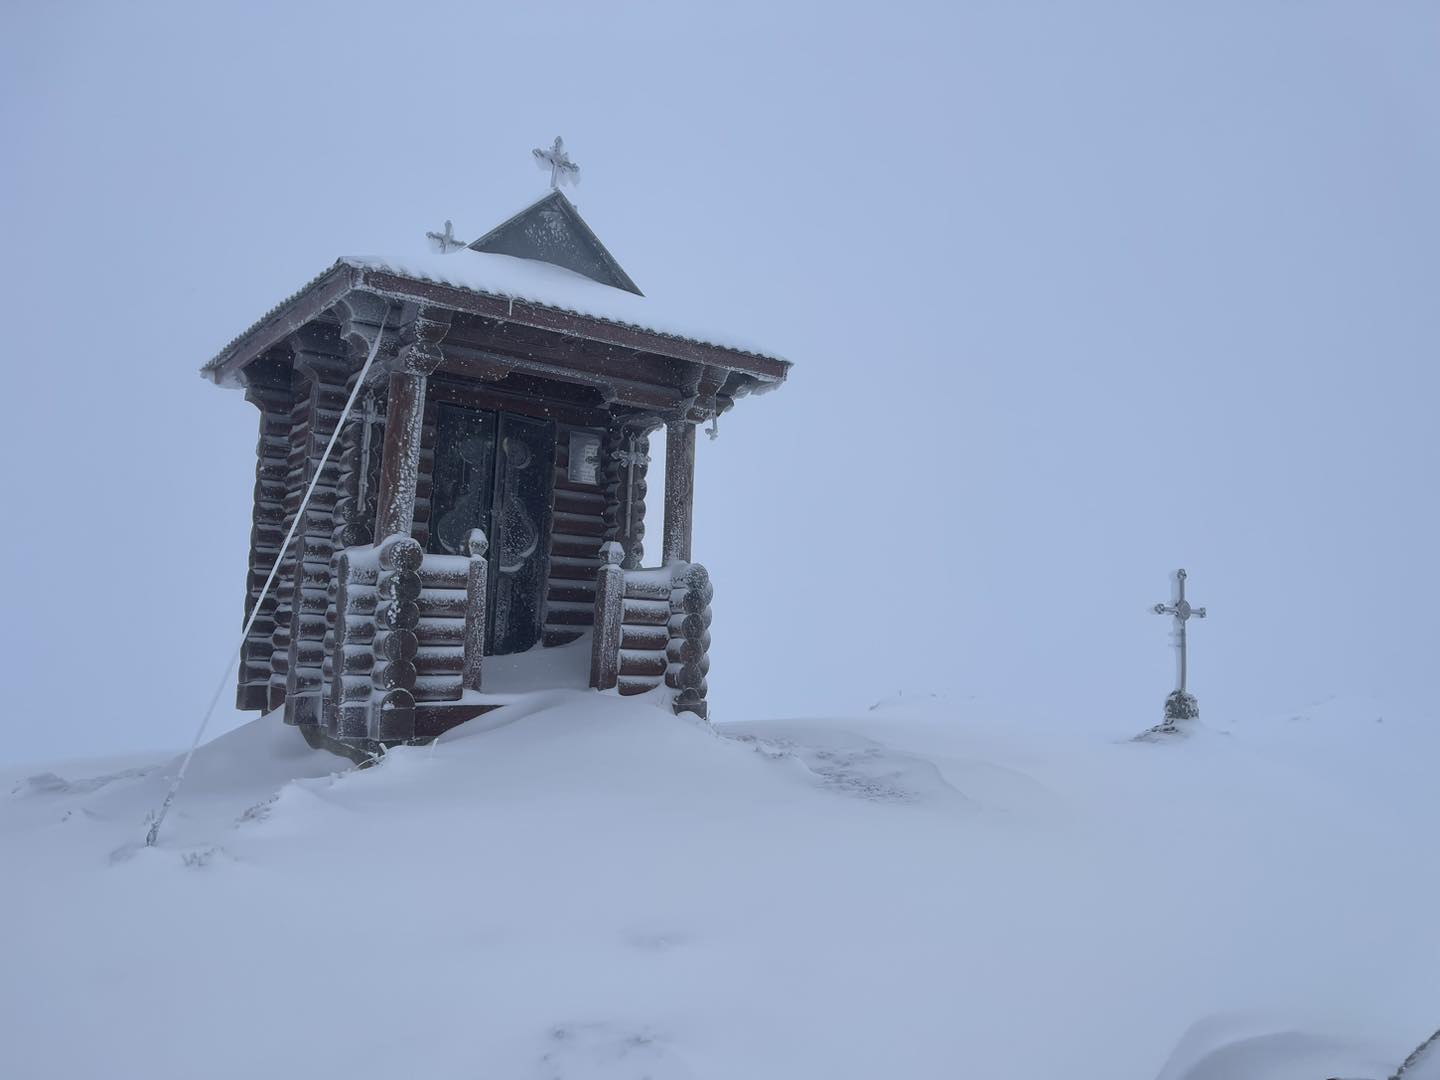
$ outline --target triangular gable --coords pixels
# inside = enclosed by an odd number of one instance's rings
[[[503,254],[540,261],[563,267],[603,284],[639,295],[644,295],[599,240],[566,197],[556,189],[467,246],[472,250]]]

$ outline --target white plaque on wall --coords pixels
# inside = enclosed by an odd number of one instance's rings
[[[568,480],[574,483],[590,485],[599,485],[598,474],[600,466],[600,452],[601,440],[598,435],[584,432],[572,432],[569,439]]]

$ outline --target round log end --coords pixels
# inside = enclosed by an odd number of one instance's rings
[[[392,631],[387,634],[380,651],[389,662],[412,661],[416,655],[418,648],[418,636],[411,630],[402,629]]]
[[[385,629],[394,630],[400,629],[413,630],[419,623],[420,614],[418,605],[412,601],[397,601],[385,605],[381,610],[378,617],[378,621]]]
[[[386,538],[381,545],[379,554],[381,566],[386,569],[393,569],[407,571],[418,571],[423,561],[424,553],[419,543],[412,537],[396,534]]]
[[[377,674],[376,680],[380,686],[388,690],[401,689],[409,690],[414,688],[417,672],[413,662],[401,660],[389,662]]]

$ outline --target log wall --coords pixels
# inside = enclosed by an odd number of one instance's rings
[[[284,536],[288,465],[290,411],[293,397],[288,366],[275,372],[255,371],[248,383],[246,397],[260,409],[259,430],[244,620],[248,623],[277,556]],[[263,710],[268,706],[277,593],[273,586],[242,645],[238,677],[236,707],[241,710]]]
[[[665,686],[674,691],[673,710],[708,717],[707,699],[712,589],[707,571],[699,564],[673,562],[662,568],[626,570],[618,565],[623,553],[618,544],[608,542],[602,552],[607,561],[597,574],[598,594],[591,662],[590,686],[604,691],[616,687],[621,695],[637,695]]]
[[[334,624],[323,720],[326,732],[337,739],[395,741],[415,737],[416,707],[424,703],[455,702],[461,698],[466,677],[478,688],[482,661],[476,646],[476,630],[483,642],[485,562],[483,533],[473,532],[471,557],[424,554],[415,539],[396,535],[378,547],[371,545],[344,550],[337,558],[333,594]]]
[[[296,370],[305,375],[307,393],[291,430],[289,476],[299,487],[287,493],[297,505],[319,471],[318,481],[301,518],[287,566],[292,576],[286,584],[290,597],[291,622],[285,665],[286,721],[295,724],[320,723],[331,566],[334,551],[335,513],[341,464],[333,455],[321,470],[321,458],[344,408],[350,377],[355,366],[336,329],[312,325],[296,345]]]
[[[548,574],[546,583],[542,641],[546,647],[574,641],[593,624],[596,574],[600,564],[599,547],[609,536],[611,527],[607,519],[607,500],[603,483],[590,485],[573,482],[568,478],[570,434],[577,431],[601,437],[602,462],[607,458],[612,445],[604,428],[557,423]]]
[[[664,684],[668,663],[666,652],[670,635],[669,626],[671,618],[672,573],[671,568],[626,570],[619,640],[618,688],[621,695],[631,695],[648,692]]]

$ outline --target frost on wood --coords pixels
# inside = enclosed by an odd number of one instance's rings
[[[692,549],[696,426],[684,419],[667,423],[666,442],[663,550],[663,561],[667,564],[674,562],[689,563]]]
[[[645,515],[648,490],[647,472],[651,462],[649,436],[617,423],[607,432],[606,451],[601,460],[599,479],[605,501],[604,516],[607,537],[620,543],[625,552],[624,565],[627,570],[638,569],[644,561]]]
[[[691,565],[696,424],[784,381],[789,363],[701,331],[696,323],[660,317],[559,189],[579,172],[559,139],[538,153],[557,188],[463,247],[450,221],[428,235],[440,253],[413,259],[343,259],[264,315],[204,368],[217,385],[253,387],[264,408],[251,576],[265,570],[262,590],[250,594],[239,698],[246,708],[280,708],[311,744],[351,753],[357,743],[428,739],[499,706],[500,691],[481,689],[484,653],[519,656],[536,643],[563,647],[595,626],[600,543],[615,543],[600,577],[616,583],[602,607],[597,684],[670,702],[666,676],[675,675],[683,706],[704,714],[707,633],[708,585]],[[663,573],[642,573],[649,433],[668,425]],[[448,436],[443,419],[454,410],[490,416],[486,450],[473,459]],[[477,525],[489,532],[490,550],[465,550],[465,533]],[[680,605],[684,637],[672,643],[672,605]],[[278,579],[273,612],[258,606]],[[581,683],[584,669],[565,673],[558,685]],[[496,663],[502,684],[515,666]]]
[[[711,605],[713,590],[707,570],[701,564],[690,564],[678,569],[673,581],[670,599],[672,614],[669,622],[670,638],[667,648],[666,683],[678,691],[673,705],[676,712],[690,712],[702,718],[708,717],[707,676],[710,666],[708,651],[711,640],[709,629],[712,620]]]
[[[468,556],[426,554],[414,538],[396,533],[380,545],[348,549],[337,559],[334,632],[331,642],[325,726],[329,737],[356,744],[404,742],[417,736],[417,708],[428,702],[459,701],[466,685],[479,690],[486,602],[486,540],[480,529],[471,531]]]
[[[248,574],[245,601],[245,619],[249,621],[280,551],[287,519],[289,435],[293,397],[290,372],[272,362],[256,364],[246,372],[246,398],[258,407],[260,415]],[[240,710],[264,710],[269,707],[269,690],[279,589],[273,587],[264,595],[262,611],[255,617],[241,653],[236,703]]]
[[[624,552],[618,543],[608,542],[602,548],[604,563],[599,571],[591,675],[591,685],[599,689],[617,688],[621,695],[643,694],[663,686],[675,691],[673,702],[676,712],[691,712],[705,719],[712,590],[707,570],[698,564],[672,563],[662,568],[623,570],[620,564]]]
[[[296,613],[289,636],[285,691],[287,721],[299,725],[320,724],[323,707],[324,661],[331,564],[335,551],[335,511],[342,465],[333,457],[322,466],[322,459],[348,394],[349,385],[361,361],[352,356],[336,329],[313,323],[293,336],[295,371],[304,377],[303,420],[291,430],[291,454],[302,490],[315,481],[314,495],[304,508],[293,546],[298,563],[291,583],[291,610]]]
[[[626,574],[622,567],[625,551],[619,542],[609,541],[600,546],[601,565],[597,573],[594,626],[592,642],[590,685],[593,689],[608,690],[617,687],[620,671],[620,651],[622,647],[624,631],[623,622],[626,593]]]

